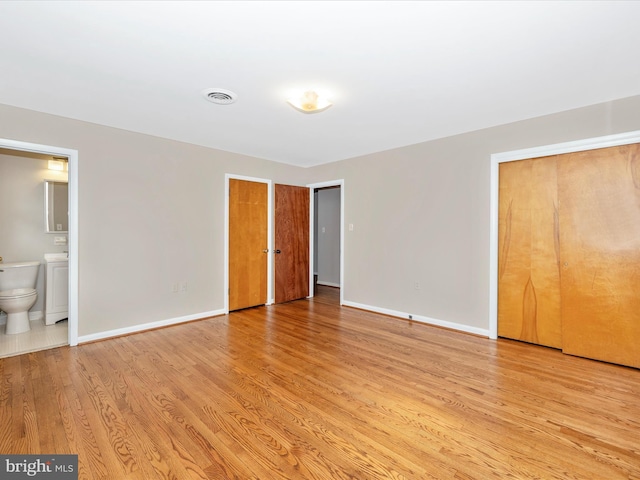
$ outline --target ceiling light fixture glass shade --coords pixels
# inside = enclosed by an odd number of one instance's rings
[[[291,99],[287,100],[289,104],[301,112],[306,113],[318,113],[324,111],[333,105],[332,103],[325,99],[320,97],[315,91],[307,91],[299,98]]]
[[[64,160],[53,157],[55,158],[51,160],[48,160],[48,169],[50,170],[57,171],[61,171],[61,172],[66,170],[67,164],[66,159]]]

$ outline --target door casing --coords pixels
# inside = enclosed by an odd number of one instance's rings
[[[69,223],[68,228],[69,290],[68,335],[69,346],[78,346],[78,313],[79,309],[78,280],[78,185],[78,163],[79,158],[77,150],[6,139],[0,139],[0,148],[57,156],[65,156],[68,160],[68,167]]]
[[[331,187],[335,186],[340,187],[340,278],[340,305],[344,305],[344,275],[345,269],[344,265],[345,255],[344,229],[345,223],[344,221],[345,217],[345,183],[344,179],[340,179],[330,181],[308,184],[310,191],[310,252],[309,258],[314,259],[314,247],[313,243],[314,233],[314,214],[315,208],[314,189]],[[313,282],[314,275],[313,268],[313,261],[310,261],[309,281],[310,283],[309,288],[310,296],[313,296],[314,287]]]

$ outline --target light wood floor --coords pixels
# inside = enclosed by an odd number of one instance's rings
[[[335,305],[338,290],[320,286],[316,299],[251,309],[205,320],[76,347],[63,347],[0,360],[0,451],[4,453],[78,453],[81,479],[414,479],[640,479],[640,371],[565,355],[555,350],[504,340],[494,341]]]

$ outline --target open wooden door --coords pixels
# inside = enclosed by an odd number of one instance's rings
[[[281,303],[308,297],[309,293],[309,273],[310,269],[309,248],[309,240],[310,218],[309,214],[310,188],[304,187],[275,184],[275,303]]]
[[[229,179],[229,311],[267,304],[268,206],[268,185],[264,183],[233,179]]]

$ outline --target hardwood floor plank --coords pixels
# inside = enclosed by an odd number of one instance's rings
[[[7,452],[14,448],[13,444],[16,439],[14,438],[12,415],[13,417],[12,398],[15,389],[12,382],[12,375],[11,371],[15,368],[14,363],[19,360],[17,356],[12,359],[8,359],[4,362],[0,362],[0,451]]]
[[[34,408],[39,435],[39,447],[48,451],[53,451],[59,449],[61,454],[73,453],[67,449],[68,445],[63,416],[66,415],[65,404],[62,410],[59,405],[61,392],[57,389],[52,377],[47,370],[49,364],[45,355],[31,357],[32,365],[37,365],[34,370],[31,376],[33,380],[32,385],[35,402]]]
[[[15,453],[26,453],[39,448],[40,437],[37,425],[37,417],[35,409],[34,394],[33,389],[35,382],[30,379],[34,378],[37,379],[37,371],[33,366],[31,361],[33,357],[28,354],[20,357],[20,377],[16,377],[16,385],[21,387],[21,392],[14,397],[14,406],[18,406],[13,415],[14,431],[20,439]]]
[[[8,453],[78,453],[80,479],[327,479],[627,479],[640,479],[640,370],[565,355],[555,350],[508,340],[495,341],[337,305],[339,290],[320,286],[314,299],[237,311],[227,315],[95,343],[0,359],[0,451]]]
[[[76,391],[70,376],[73,370],[69,357],[71,353],[70,349],[57,348],[46,352],[53,361],[49,363],[51,377],[54,384],[60,393],[57,395],[58,407],[61,413],[68,447],[68,453],[75,454],[86,460],[78,464],[78,476],[79,480],[106,478],[107,469],[101,459],[100,450]],[[58,453],[57,447],[53,452]],[[42,452],[48,451],[42,448]]]

